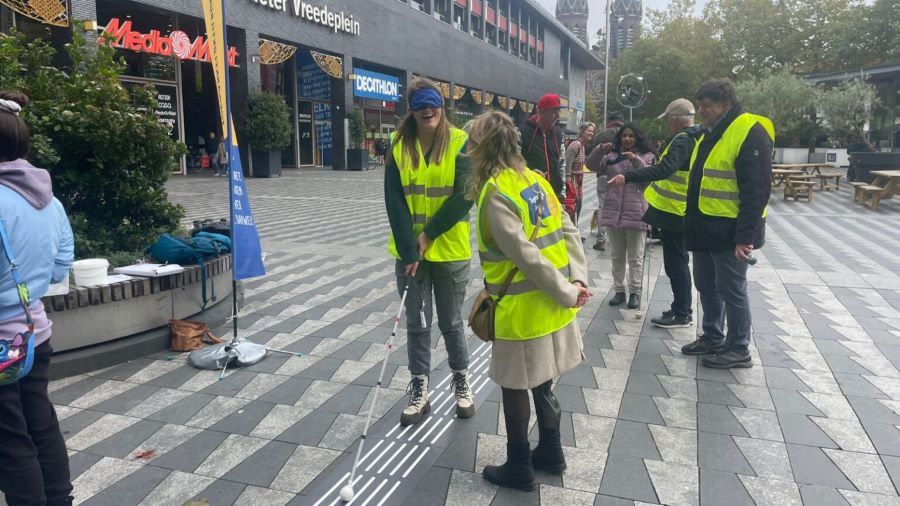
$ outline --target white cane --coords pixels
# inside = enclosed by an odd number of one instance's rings
[[[403,292],[393,328],[386,346],[386,351],[374,393],[372,401],[370,405],[365,424],[363,433],[360,439],[355,458],[347,484],[340,490],[340,499],[346,502],[352,501],[355,495],[353,485],[357,468],[363,449],[369,426],[378,397],[386,367],[393,346],[393,342],[396,335],[402,313],[404,309],[406,297],[409,289],[409,277],[407,277],[405,286]]]

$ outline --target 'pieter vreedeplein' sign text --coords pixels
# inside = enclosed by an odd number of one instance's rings
[[[360,36],[360,23],[355,20],[353,15],[347,15],[342,11],[337,12],[330,9],[326,6],[317,6],[301,0],[250,0],[255,4],[274,10],[292,14],[293,16],[309,22],[322,25],[330,29],[335,33],[344,33],[356,36]]]

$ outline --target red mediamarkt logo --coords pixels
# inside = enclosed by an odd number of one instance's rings
[[[121,22],[118,18],[112,18],[103,31],[113,38],[111,46],[134,51],[165,56],[175,56],[182,60],[192,60],[211,61],[209,49],[209,43],[203,36],[199,36],[192,41],[185,32],[178,30],[172,31],[168,36],[164,36],[157,30],[151,30],[149,34],[144,34],[132,30],[132,21]],[[227,54],[229,66],[236,67],[237,51],[235,47],[229,47]]]

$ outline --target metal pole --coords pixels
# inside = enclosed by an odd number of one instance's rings
[[[609,69],[609,59],[611,35],[610,30],[610,11],[611,7],[610,4],[611,0],[606,0],[606,31],[605,52],[604,85],[603,127],[606,128],[608,121],[609,114],[608,111],[608,91]]]

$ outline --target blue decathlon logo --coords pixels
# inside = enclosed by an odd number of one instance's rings
[[[532,224],[536,224],[537,208],[539,202],[541,206],[541,218],[546,220],[550,215],[550,211],[546,196],[539,183],[535,183],[527,188],[520,193],[520,197],[528,203],[528,213]]]
[[[385,101],[398,102],[400,97],[399,88],[399,78],[388,75],[356,68],[354,68],[355,79],[353,92],[355,96],[368,98]]]

